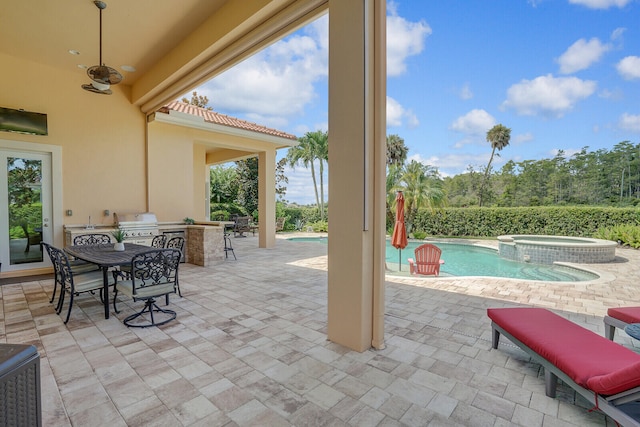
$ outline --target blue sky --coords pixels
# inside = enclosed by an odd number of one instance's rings
[[[499,123],[511,128],[511,142],[494,161],[494,169],[498,169],[507,161],[535,160],[552,157],[561,149],[569,156],[587,146],[589,150],[610,149],[621,141],[640,142],[640,2],[636,0],[447,0],[396,0],[387,2],[387,48],[388,66],[387,133],[401,136],[409,148],[409,157],[436,167],[444,177],[464,172],[471,164],[476,170],[486,165],[492,149],[485,139],[487,130]],[[213,110],[302,136],[306,131],[327,130],[328,17],[324,16],[197,89],[198,93],[208,96]],[[289,181],[286,200],[303,204],[314,202],[310,172],[300,167],[286,171]]]

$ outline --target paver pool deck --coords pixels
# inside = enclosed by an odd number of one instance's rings
[[[205,268],[183,263],[180,267],[180,283],[183,297],[173,296],[170,307],[179,313],[176,320],[160,328],[128,329],[121,320],[134,310],[134,304],[119,296],[120,313],[104,320],[99,296],[85,295],[78,297],[67,326],[49,302],[53,288],[52,278],[0,285],[0,343],[33,343],[40,352],[44,426],[146,425],[251,426],[600,426],[616,424],[595,410],[562,383],[556,399],[545,397],[543,369],[505,339],[497,350],[493,350],[486,308],[520,305],[546,307],[602,335],[604,330],[602,319],[608,307],[640,305],[640,250],[617,248],[615,263],[584,266],[603,274],[600,279],[588,282],[554,283],[480,277],[438,278],[386,277],[385,349],[358,353],[326,340],[327,292],[327,246],[309,242],[289,242],[280,234],[275,249],[257,249],[257,237],[232,239],[238,261],[230,260]],[[616,341],[635,350],[639,342],[617,330]]]

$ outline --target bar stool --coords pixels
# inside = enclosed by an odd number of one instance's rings
[[[223,233],[224,244],[225,258],[228,258],[228,254],[230,251],[233,255],[235,260],[237,260],[234,250],[231,243],[230,237],[230,233],[233,229],[233,225],[229,227],[225,226]]]

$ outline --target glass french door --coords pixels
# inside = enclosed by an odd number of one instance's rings
[[[52,233],[50,221],[51,217],[51,155],[47,153],[24,152],[0,149],[0,259],[2,272],[30,269],[48,266],[50,263],[40,244],[41,241],[51,242]]]

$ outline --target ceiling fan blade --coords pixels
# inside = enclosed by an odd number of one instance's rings
[[[94,93],[107,95],[111,95],[112,91],[110,90],[109,85],[106,85],[107,89],[101,89],[95,86],[96,82],[91,83],[93,84],[83,84],[81,87],[85,90]]]

